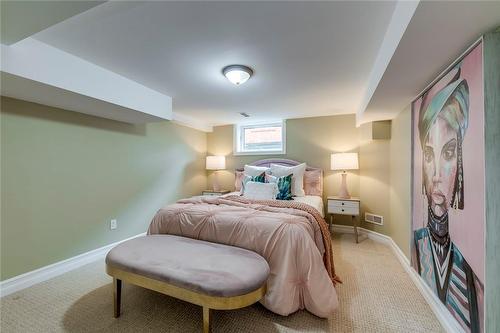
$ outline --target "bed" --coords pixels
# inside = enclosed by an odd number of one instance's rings
[[[176,203],[161,208],[154,217],[148,229],[148,234],[167,234],[176,235],[244,248],[256,252],[266,259],[269,264],[271,272],[267,284],[267,292],[261,302],[266,308],[280,315],[288,315],[300,309],[305,309],[318,316],[325,318],[330,316],[338,306],[338,302],[335,284],[340,281],[334,270],[331,242],[328,226],[323,218],[321,195],[311,195],[290,200],[251,200],[232,193],[221,197],[196,197],[180,200]],[[301,164],[296,161],[279,159],[254,161],[254,166],[267,166],[272,163],[290,166]],[[309,167],[305,170],[313,172],[322,186],[322,170]]]
[[[322,197],[317,195],[306,195],[302,197],[294,197],[293,199],[294,201],[306,204],[316,209],[322,218],[324,218],[325,217],[324,212],[324,205]],[[236,191],[223,195],[225,197],[236,196],[240,195],[240,192]]]
[[[305,195],[307,196],[299,197],[294,197],[294,199],[292,200],[299,202],[304,203],[311,206],[317,210],[320,214],[323,219],[325,217],[324,212],[324,206],[323,201],[321,196],[311,195]]]

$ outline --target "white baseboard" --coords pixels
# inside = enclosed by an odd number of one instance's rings
[[[145,232],[137,235],[102,247],[79,255],[14,277],[0,282],[0,297],[6,296],[13,293],[80,267],[87,264],[104,258],[111,248],[124,241],[145,235]],[[404,254],[391,237],[360,227],[358,227],[359,234],[364,234],[370,239],[388,245],[391,249],[420,292],[431,308],[445,330],[452,333],[465,331],[451,315],[446,308],[430,289],[417,273],[410,265],[410,261]],[[332,225],[334,231],[341,233],[354,233],[352,226],[339,225]]]
[[[464,331],[458,322],[453,317],[445,306],[411,266],[409,260],[394,241],[391,237],[358,226],[358,232],[361,234],[365,234],[368,238],[381,243],[387,244],[391,249],[422,295],[434,313],[445,330],[450,333],[463,333]],[[337,225],[332,225],[333,231],[341,233],[354,233],[353,226]]]
[[[0,282],[0,298],[20,290],[27,288],[33,285],[47,280],[95,261],[103,259],[109,251],[118,244],[127,240],[145,235],[147,233],[142,233],[131,237],[102,247],[50,265],[28,272]]]

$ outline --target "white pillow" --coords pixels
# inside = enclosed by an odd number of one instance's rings
[[[304,186],[303,184],[304,180],[304,175],[306,168],[306,163],[303,163],[296,166],[290,167],[280,165],[276,164],[271,164],[270,169],[270,174],[276,177],[281,177],[286,176],[293,173],[292,180],[292,195],[297,196],[305,196]]]
[[[245,165],[244,167],[244,174],[247,175],[254,177],[258,176],[264,172],[270,171],[268,167],[264,167]]]
[[[253,182],[251,181],[246,183],[245,188],[243,196],[250,199],[259,200],[275,200],[278,193],[278,187],[276,183],[267,183]]]

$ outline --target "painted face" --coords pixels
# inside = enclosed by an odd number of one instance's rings
[[[438,116],[429,131],[429,133],[423,149],[423,159],[424,181],[425,190],[429,205],[436,216],[442,216],[449,209],[453,194],[457,170],[457,152],[458,142],[457,133],[449,124],[446,120]],[[451,104],[446,107],[456,107],[456,105]]]

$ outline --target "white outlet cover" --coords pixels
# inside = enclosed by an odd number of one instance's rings
[[[110,229],[112,230],[117,229],[117,221],[116,219],[112,219],[110,222]]]

